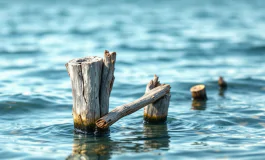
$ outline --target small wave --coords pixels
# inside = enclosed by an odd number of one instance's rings
[[[250,47],[247,51],[251,53],[254,53],[265,54],[265,46],[252,46],[254,47]]]
[[[38,54],[42,53],[42,50],[38,49],[39,48],[34,49],[22,48],[18,48],[14,49],[4,49],[0,50],[0,54],[12,54],[17,55],[15,54],[22,55],[20,54],[26,55],[31,54],[29,55],[34,54]]]

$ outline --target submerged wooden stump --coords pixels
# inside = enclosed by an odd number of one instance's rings
[[[98,127],[103,129],[108,127],[123,117],[132,113],[142,108],[147,105],[156,101],[170,92],[170,85],[166,84],[165,85],[161,85],[153,89],[146,93],[140,98],[130,103],[117,107],[106,115],[97,120],[96,124],[97,126]]]
[[[72,115],[73,113],[74,125],[76,131],[83,132],[90,132],[95,130],[95,121],[100,118],[99,91],[100,93],[101,75],[102,71],[103,59],[99,57],[88,57],[70,60],[66,65],[66,67],[70,77],[72,86],[73,106]]]
[[[75,131],[83,133],[90,133],[96,131],[96,127],[95,122],[101,117],[107,114],[109,110],[109,99],[112,88],[114,81],[114,68],[116,60],[116,52],[110,53],[105,50],[104,59],[94,56],[87,57],[76,59],[69,61],[66,65],[67,70],[70,77],[72,86],[73,106],[73,113],[74,125]]]
[[[168,113],[168,109],[170,101],[171,95],[172,94],[168,93],[167,94],[158,100],[144,107],[144,118],[145,122],[150,123],[161,123],[166,122]],[[155,88],[161,85],[159,81],[157,80],[160,78],[155,75],[154,76],[154,79],[149,82],[146,87],[146,93]]]
[[[207,97],[205,85],[204,85],[200,84],[202,85],[197,85],[192,87],[190,90],[191,93],[194,100],[207,100]]]

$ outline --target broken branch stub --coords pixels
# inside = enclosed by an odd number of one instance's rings
[[[105,115],[109,112],[109,99],[112,88],[114,81],[115,77],[114,76],[115,65],[116,59],[116,52],[108,53],[110,52],[106,50],[104,56],[103,63],[103,67],[101,80],[100,97],[100,107],[101,105],[100,117],[104,116]]]

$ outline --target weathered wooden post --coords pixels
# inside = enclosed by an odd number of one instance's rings
[[[94,132],[96,128],[95,122],[101,117],[108,113],[109,105],[109,98],[114,80],[114,67],[116,59],[116,52],[110,53],[105,50],[104,61],[102,58],[94,56],[87,57],[76,59],[69,61],[66,65],[67,70],[70,77],[72,86],[73,106],[73,112],[72,110],[75,131],[83,133],[87,133]]]
[[[144,107],[144,118],[145,122],[150,123],[162,123],[166,122],[168,113],[168,109],[170,101],[171,96],[170,92],[158,100]],[[154,75],[154,79],[149,82],[146,87],[146,93],[155,88],[161,85],[159,81],[158,82],[159,77],[156,76],[158,75]]]
[[[204,84],[203,86],[201,83],[201,85],[197,85],[192,87],[190,90],[191,93],[194,100],[207,100],[206,88]]]
[[[206,107],[206,102],[207,98],[206,89],[205,85],[201,84],[202,85],[197,85],[192,87],[190,90],[190,91],[192,95],[193,100],[192,101],[192,109],[197,110],[204,110]]]
[[[70,77],[72,86],[73,106],[73,111],[72,111],[74,123],[75,130],[79,132],[90,132],[95,130],[95,121],[100,118],[99,94],[100,91],[101,77],[103,63],[103,59],[99,57],[86,57],[84,58],[74,59],[70,61],[66,64],[66,67]]]

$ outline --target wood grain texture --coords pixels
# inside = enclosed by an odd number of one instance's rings
[[[103,63],[103,59],[95,56],[80,58],[69,61],[66,65],[67,70],[70,77],[72,86],[73,108],[73,112],[74,126],[76,131],[83,132],[89,132],[94,131],[95,127],[95,121],[100,118],[100,114],[99,95],[101,80],[102,69]]]
[[[150,123],[162,123],[166,121],[167,119],[169,103],[170,103],[171,94],[169,93],[166,94],[166,95],[156,101],[145,106],[144,111],[144,118],[145,122]],[[157,80],[160,78],[155,75],[154,76],[154,79],[149,82],[146,87],[146,93],[155,88],[161,85],[159,81]]]
[[[96,122],[97,127],[102,128],[102,129],[107,128],[114,123],[123,117],[132,113],[142,108],[148,104],[155,102],[155,101],[164,96],[168,93],[170,92],[170,85],[162,85],[153,89],[146,93],[140,98],[130,103],[117,107],[106,115],[102,117],[98,120]]]
[[[115,79],[114,74],[116,58],[116,52],[109,53],[109,51],[105,50],[103,62],[102,76],[101,80],[100,97],[100,109],[101,109],[100,113],[100,117],[104,116],[105,115],[109,112],[109,99],[112,89],[113,84]]]

